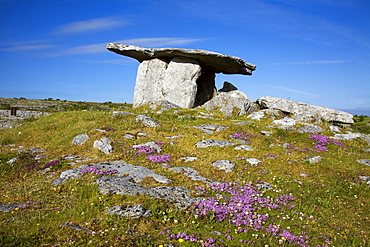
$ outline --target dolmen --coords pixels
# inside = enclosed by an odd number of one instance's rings
[[[240,58],[204,50],[192,49],[170,48],[161,48],[155,49],[117,43],[108,43],[107,49],[121,55],[127,56],[135,59],[141,63],[138,68],[134,94],[133,107],[151,104],[153,103],[167,101],[181,108],[193,108],[202,105],[215,97],[218,93],[215,86],[215,73],[233,74],[252,75],[252,71],[256,70],[256,66],[247,62]],[[247,97],[243,95],[246,99],[248,101]]]

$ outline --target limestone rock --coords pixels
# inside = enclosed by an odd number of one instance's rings
[[[259,189],[263,189],[264,191],[264,189],[269,190],[273,188],[272,185],[267,182],[261,181],[260,181],[254,185]]]
[[[211,99],[201,106],[207,110],[213,110],[218,108],[227,116],[231,116],[233,113],[235,107],[239,110],[238,115],[243,115],[254,111],[256,108],[255,104],[242,92],[238,90],[234,90],[226,92],[218,92],[216,96]]]
[[[212,167],[213,166],[221,170],[225,170],[226,174],[227,173],[231,172],[234,168],[235,167],[235,163],[232,162],[228,160],[219,160],[217,161],[212,163]]]
[[[89,138],[87,134],[82,134],[77,136],[73,139],[72,144],[73,145],[81,145],[87,141],[88,139],[89,141]]]
[[[223,85],[223,89],[222,87],[219,91],[218,89],[218,92],[229,92],[231,91],[238,90],[234,85],[226,81],[225,81]]]
[[[131,219],[136,219],[142,217],[146,217],[151,216],[151,210],[146,210],[143,206],[142,204],[141,204],[130,207],[126,207],[119,205],[114,206],[107,209],[106,212],[106,213],[110,214],[114,214],[125,217]]]
[[[237,146],[233,149],[238,150],[240,150],[253,151],[253,150],[250,146],[246,145],[240,145],[238,146]]]
[[[231,142],[220,140],[216,140],[208,139],[206,140],[202,140],[196,143],[196,147],[201,148],[209,147],[214,146],[223,147],[235,145],[236,144]]]
[[[325,107],[312,105],[300,102],[296,102],[280,98],[265,96],[267,97],[262,97],[257,100],[256,103],[259,104],[262,109],[267,108],[272,109],[276,109],[280,110],[284,112],[293,114],[296,120],[304,120],[319,119],[317,120],[323,119],[330,122],[338,122],[348,124],[352,124],[354,123],[352,114],[341,111],[336,110]]]
[[[359,138],[363,135],[360,133],[349,133],[345,134],[335,134],[333,138],[333,139],[340,140],[352,140],[358,138]]]
[[[370,160],[368,159],[358,159],[357,162],[365,165],[370,166]]]
[[[247,118],[249,118],[253,120],[258,120],[259,122],[261,118],[265,116],[265,113],[262,111],[256,111],[258,112],[254,112],[247,116]]]
[[[17,203],[13,202],[11,203],[6,203],[0,204],[0,211],[4,212],[2,213],[7,213],[14,210],[14,209],[18,208],[22,208],[27,206],[27,204],[23,203]]]
[[[183,108],[192,108],[194,105],[197,92],[197,80],[201,73],[201,68],[196,60],[189,58],[179,57],[175,57],[170,62],[164,76],[162,84],[162,92],[164,99]]]
[[[160,123],[153,119],[144,115],[137,115],[136,120],[136,121],[140,121],[147,127],[160,127]]]
[[[321,156],[313,156],[315,157],[310,157],[306,159],[309,163],[313,164],[317,164],[317,163],[321,162],[322,159]]]
[[[230,127],[226,127],[213,124],[202,124],[204,125],[197,126],[193,126],[193,127],[203,131],[204,133],[208,134],[212,134],[216,131],[221,131],[229,128]]]
[[[215,73],[236,74],[251,75],[256,68],[256,66],[252,64],[246,62],[240,58],[226,55],[214,52],[204,50],[192,49],[170,48],[166,48],[152,49],[140,47],[139,46],[127,45],[116,43],[110,43],[107,45],[107,49],[121,55],[127,56],[135,59],[141,62],[152,59],[156,58],[161,59],[170,60],[175,57],[188,57],[197,60],[202,68],[207,71],[211,71]]]
[[[164,98],[162,90],[162,86],[168,64],[160,59],[153,59],[151,60],[143,61],[138,68],[135,87],[134,90],[134,96],[133,107],[136,107],[154,102],[164,100]]]
[[[111,142],[109,138],[105,137],[103,137],[99,140],[96,140],[94,143],[93,147],[99,149],[101,151],[106,154],[110,154],[113,150],[113,147],[111,146]]]
[[[162,150],[161,146],[154,142],[148,142],[143,144],[138,144],[131,147],[134,148],[138,148],[143,146],[146,147],[150,147],[156,150],[157,153],[160,153]]]
[[[247,158],[246,161],[253,166],[258,165],[261,161],[255,158]]]
[[[290,126],[290,127],[295,125],[296,124],[296,120],[293,119],[288,117],[285,117],[285,118],[277,120],[272,121],[272,124],[286,126]]]
[[[311,124],[306,124],[306,125],[299,128],[299,130],[300,130],[307,133],[316,133],[323,132],[324,130],[324,129],[318,126]]]
[[[199,172],[192,168],[188,167],[174,167],[169,169],[176,172],[184,172],[185,175],[195,181],[202,181],[202,182],[210,184],[211,183],[218,183],[210,179],[204,177],[200,175],[199,176]]]
[[[174,186],[175,187],[167,186],[162,186],[151,188],[142,187],[141,185],[130,181],[130,179],[126,177],[112,177],[104,176],[96,180],[98,186],[101,193],[106,194],[110,192],[116,194],[136,195],[143,194],[147,195],[153,198],[169,200],[170,201],[176,202],[175,205],[183,207],[187,207],[199,199],[193,198],[190,197],[190,191],[186,187]]]

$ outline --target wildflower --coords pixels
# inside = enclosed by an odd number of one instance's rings
[[[171,161],[171,155],[167,154],[161,155],[154,154],[156,155],[150,155],[146,157],[149,160],[155,163],[165,163]]]
[[[184,243],[184,239],[180,239],[182,238],[178,239],[178,242],[182,243],[183,241]]]

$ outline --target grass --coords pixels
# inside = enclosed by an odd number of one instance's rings
[[[308,138],[313,135],[266,127],[271,124],[272,119],[264,118],[250,125],[234,126],[235,120],[249,120],[242,116],[226,117],[219,112],[211,112],[215,120],[197,117],[204,111],[199,109],[168,111],[158,114],[146,108],[126,109],[127,105],[119,105],[108,102],[100,105],[95,104],[96,110],[81,111],[70,108],[25,123],[17,128],[0,130],[0,203],[26,203],[25,207],[15,209],[7,213],[0,213],[0,242],[2,246],[167,246],[172,243],[176,246],[337,246],[368,246],[370,234],[369,219],[370,187],[357,177],[370,175],[370,167],[358,163],[356,159],[368,159],[369,155],[362,150],[369,145],[363,140],[341,141],[348,149],[331,143],[326,145],[327,151],[321,152],[314,151],[315,140]],[[179,210],[168,201],[153,199],[144,195],[134,196],[110,194],[102,195],[94,181],[100,175],[85,173],[81,178],[68,180],[57,186],[51,184],[63,171],[82,165],[109,160],[122,160],[130,164],[144,166],[173,180],[172,186],[185,186],[192,190],[193,195],[208,198],[203,204],[184,210]],[[151,141],[163,142],[161,155],[169,154],[171,159],[168,163],[171,167],[186,166],[194,168],[204,177],[221,182],[230,189],[211,188],[202,182],[194,181],[179,173],[172,172],[158,163],[148,160],[145,154],[133,155],[131,146]],[[204,139],[235,141],[229,137],[236,133],[244,137],[254,151],[238,151],[231,147],[196,148],[195,143]],[[128,219],[121,216],[104,213],[107,208],[116,205],[132,206],[139,204],[152,211],[152,216],[138,219]],[[112,117],[112,109],[128,111],[152,117],[161,123],[160,128],[148,128],[136,122],[134,116],[124,116]],[[105,136],[113,141],[114,152],[108,156],[93,148],[93,142]],[[231,219],[245,206],[254,207],[248,219],[253,225],[238,225]],[[235,162],[235,169],[229,173],[215,169],[210,164],[221,158]],[[20,153],[13,149],[23,145],[23,151],[32,148],[43,148],[47,157],[35,162],[34,154]],[[194,127],[202,124],[216,124],[230,128],[209,135]],[[78,155],[96,159],[72,165],[61,159],[63,155]],[[72,146],[73,137],[86,133],[90,138],[84,145]],[[273,189],[257,191],[247,189],[263,181],[270,184]],[[64,223],[77,225],[95,232],[90,234],[60,225]],[[144,179],[141,184],[148,188],[162,185],[152,179]],[[370,118],[357,119],[353,129],[364,130],[355,126],[365,126]],[[322,156],[322,161],[316,164],[308,163],[306,157]],[[134,139],[122,138],[127,133],[135,135],[141,132],[148,134]],[[256,167],[249,164],[245,158],[256,158],[261,161]],[[182,156],[197,156],[198,161],[184,162]],[[326,130],[319,135],[333,136],[324,123],[321,127]],[[200,214],[205,207],[218,207],[224,205],[219,211],[207,210]],[[170,140],[165,137],[183,134],[187,137]],[[273,132],[270,136],[261,135],[260,130],[269,130]],[[60,162],[46,169],[42,168],[56,159]],[[265,223],[258,227],[260,217],[267,214]],[[245,203],[235,206],[232,200],[241,200]],[[17,161],[11,164],[6,162],[17,156]],[[108,132],[101,132],[96,130],[104,127]],[[239,217],[247,217],[243,210]],[[284,148],[285,143],[289,143],[291,148]],[[77,105],[92,106],[86,102]],[[227,212],[225,218],[221,218],[222,212]],[[239,191],[237,186],[243,187],[243,193]],[[273,229],[280,231],[274,235]]]

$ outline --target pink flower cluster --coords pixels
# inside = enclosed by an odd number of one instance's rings
[[[98,175],[111,175],[117,173],[118,171],[113,169],[111,170],[100,170],[98,167],[94,166],[90,166],[87,168],[82,170],[81,172],[84,173],[92,173]]]

